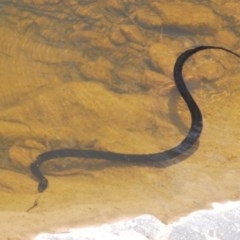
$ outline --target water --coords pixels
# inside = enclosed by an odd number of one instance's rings
[[[52,234],[43,233],[34,238],[36,240],[43,240],[54,239],[58,240],[65,239],[88,239],[90,238],[95,240],[108,239],[112,240],[119,239],[129,239],[140,240],[144,239],[153,240],[157,239],[162,240],[168,239],[171,240],[180,240],[178,239],[186,240],[194,238],[199,240],[216,239],[222,239],[226,240],[230,239],[234,239],[238,240],[240,235],[239,228],[239,209],[240,202],[228,202],[224,204],[213,204],[213,209],[197,211],[187,216],[181,218],[176,222],[166,225],[153,216],[149,215],[142,215],[130,220],[121,221],[111,224],[105,224],[100,226],[76,229],[70,229],[67,231],[62,233],[60,232]]]
[[[235,57],[220,51],[206,51],[198,54],[188,61],[184,69],[184,77],[204,116],[204,128],[200,141],[193,150],[184,154],[182,158],[174,159],[160,167],[134,165],[87,159],[56,159],[44,164],[42,168],[49,180],[49,188],[42,194],[37,193],[37,181],[33,179],[29,170],[29,164],[42,152],[53,149],[71,147],[86,149],[94,149],[128,153],[147,153],[163,151],[174,146],[182,140],[187,132],[190,122],[188,110],[179,96],[172,78],[172,69],[177,56],[186,49],[199,45],[221,45],[240,53],[239,44],[239,17],[236,9],[239,5],[238,1],[219,2],[209,1],[201,4],[176,1],[172,2],[134,1],[70,1],[66,3],[56,1],[0,1],[0,74],[1,78],[0,95],[0,138],[1,142],[0,207],[1,223],[0,228],[5,236],[18,239],[43,231],[54,230],[58,228],[105,222],[127,216],[133,216],[144,213],[152,214],[167,222],[191,211],[203,208],[213,202],[239,199],[239,185],[236,180],[239,176],[239,138],[240,134],[238,125],[239,113],[239,60]]]

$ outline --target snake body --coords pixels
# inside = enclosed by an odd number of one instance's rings
[[[179,55],[175,63],[173,71],[173,75],[176,87],[184,100],[190,112],[191,116],[191,125],[189,130],[187,134],[183,140],[176,146],[168,150],[161,152],[146,154],[129,154],[106,151],[75,149],[68,148],[64,149],[58,149],[45,152],[37,156],[36,160],[32,162],[30,168],[32,173],[39,182],[38,187],[38,192],[43,192],[48,186],[48,181],[46,177],[44,177],[40,170],[41,164],[49,160],[57,158],[72,157],[91,158],[98,159],[102,159],[114,161],[144,163],[159,162],[163,161],[168,160],[177,156],[190,149],[196,142],[200,136],[203,126],[202,119],[202,115],[200,110],[197,104],[191,95],[185,84],[182,73],[183,66],[187,59],[194,54],[200,51],[208,49],[219,49],[227,52],[236,56],[240,58],[240,55],[232,51],[222,47],[214,46],[200,46],[195,48],[186,50],[186,51]]]

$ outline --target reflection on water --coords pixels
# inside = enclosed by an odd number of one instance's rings
[[[50,185],[48,190],[41,195],[36,193],[36,183],[29,171],[29,165],[38,154],[51,149],[71,147],[86,149],[94,149],[128,153],[146,153],[163,151],[174,146],[183,139],[188,130],[189,122],[189,112],[177,92],[172,79],[172,69],[178,54],[188,48],[199,45],[221,45],[240,53],[238,37],[240,33],[238,9],[240,4],[236,1],[225,2],[213,1],[203,5],[178,1],[169,2],[149,1],[62,1],[20,0],[18,1],[0,1],[0,74],[1,78],[0,95],[0,132],[1,148],[0,201],[1,219],[6,219],[2,225],[8,237],[12,226],[4,225],[11,216],[17,224],[22,215],[26,221],[26,234],[69,225],[88,224],[143,213],[150,213],[167,221],[184,213],[204,206],[213,201],[233,200],[239,198],[239,187],[236,180],[239,176],[239,142],[238,119],[239,93],[240,85],[239,60],[221,51],[206,51],[198,54],[188,61],[184,69],[184,75],[190,89],[203,112],[204,120],[204,130],[198,147],[184,156],[185,160],[173,159],[176,164],[169,167],[135,166],[91,159],[57,159],[44,164],[43,170],[49,177]],[[12,232],[15,237],[23,231],[23,227]],[[36,206],[30,212],[26,212],[36,201]],[[59,215],[66,217],[60,219]]]

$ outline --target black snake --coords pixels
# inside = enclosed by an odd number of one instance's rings
[[[58,149],[45,152],[39,155],[34,162],[32,162],[30,167],[33,175],[37,178],[39,182],[38,189],[39,192],[43,192],[47,188],[48,184],[48,180],[44,177],[40,170],[41,164],[46,161],[57,158],[72,157],[91,158],[98,159],[102,159],[114,161],[145,163],[155,162],[159,162],[167,160],[175,157],[181,154],[191,148],[195,144],[201,133],[203,125],[202,120],[202,115],[200,110],[198,106],[188,90],[183,79],[182,72],[183,66],[187,59],[194,54],[200,51],[208,49],[219,49],[225,51],[234,55],[240,58],[240,55],[232,51],[222,47],[212,46],[200,46],[195,48],[187,50],[181,54],[177,59],[174,66],[173,74],[175,83],[177,88],[187,105],[191,115],[191,126],[185,138],[176,146],[166,151],[148,154],[131,154],[119,153],[107,151],[90,150],[78,149]]]

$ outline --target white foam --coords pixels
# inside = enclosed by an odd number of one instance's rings
[[[181,218],[177,221],[167,225],[164,224],[154,216],[145,214],[135,218],[111,224],[105,224],[98,227],[92,227],[75,229],[71,229],[66,233],[49,234],[45,233],[39,235],[33,240],[114,240],[181,240],[187,240],[191,239],[198,240],[240,240],[240,201],[232,202],[229,201],[223,204],[217,203],[212,204],[213,209],[196,211],[186,216]]]

